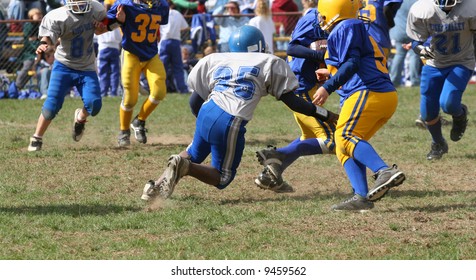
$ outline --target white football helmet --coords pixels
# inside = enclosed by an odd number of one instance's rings
[[[457,4],[462,2],[462,0],[434,0],[435,5],[439,7],[441,9],[448,10],[452,8],[457,5]]]
[[[72,13],[78,14],[82,14],[87,13],[91,11],[91,4],[92,0],[64,0],[64,6],[68,8]]]

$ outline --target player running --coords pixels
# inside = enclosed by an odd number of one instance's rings
[[[476,6],[474,1],[450,0],[419,0],[410,8],[406,28],[408,36],[413,39],[412,48],[417,54],[426,59],[426,64],[422,67],[420,94],[420,113],[432,138],[430,153],[426,154],[428,160],[440,160],[444,154],[448,152],[448,144],[443,136],[441,126],[440,108],[446,113],[451,115],[453,120],[450,136],[451,141],[458,141],[463,137],[468,121],[468,107],[462,103],[462,95],[472,75],[475,64],[473,37],[476,30]],[[428,47],[423,44],[431,37]]]
[[[93,45],[93,36],[96,31],[96,24],[104,19],[106,15],[105,7],[97,1],[85,0],[78,1],[72,0],[66,0],[65,5],[46,14],[41,23],[39,30],[40,44],[36,52],[39,54],[55,48],[55,60],[52,70],[47,95],[39,117],[34,135],[30,139],[28,151],[41,151],[43,142],[43,137],[47,129],[62,107],[65,97],[70,91],[72,87],[76,87],[82,99],[84,106],[75,110],[72,137],[74,141],[79,141],[84,133],[86,120],[89,115],[95,116],[101,111],[102,102],[98,78],[96,71],[95,55]]]
[[[136,140],[140,143],[147,143],[145,121],[166,95],[166,74],[164,66],[158,55],[158,35],[161,24],[168,24],[169,8],[167,1],[163,0],[117,0],[108,12],[109,29],[114,28],[119,24],[123,34],[122,42],[123,56],[121,76],[124,92],[120,108],[120,132],[118,138],[118,147],[126,147],[130,145],[130,128],[132,127]],[[144,101],[138,114],[132,120],[134,107],[137,103],[139,94],[141,72],[147,79],[150,90],[149,97]]]

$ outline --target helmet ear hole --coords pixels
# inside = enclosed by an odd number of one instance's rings
[[[232,33],[228,41],[228,44],[231,52],[257,52],[266,53],[266,43],[263,35],[261,31],[257,28],[249,25],[246,25],[241,27]]]

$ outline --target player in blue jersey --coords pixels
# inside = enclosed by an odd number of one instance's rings
[[[359,12],[361,17],[365,20],[366,24],[369,24],[368,30],[369,34],[373,37],[376,42],[381,48],[386,58],[389,56],[392,46],[389,31],[395,24],[394,19],[397,11],[404,0],[363,0],[363,7]]]
[[[102,102],[97,74],[96,72],[95,55],[93,47],[93,34],[99,32],[96,26],[105,18],[106,12],[103,5],[96,1],[86,0],[77,1],[73,0],[66,0],[65,5],[46,14],[41,23],[39,30],[40,44],[36,51],[39,55],[55,49],[55,60],[52,70],[46,99],[39,117],[34,135],[30,139],[28,151],[39,151],[42,147],[43,136],[50,124],[62,107],[65,97],[73,86],[77,88],[83,102],[84,106],[75,110],[72,136],[74,141],[79,141],[84,134],[86,119],[89,115],[94,116],[98,114],[102,106]]]
[[[333,134],[335,129],[334,125],[306,115],[297,112],[293,112],[296,121],[301,131],[301,135],[285,147],[279,148],[270,147],[256,152],[258,159],[265,167],[255,180],[255,184],[261,188],[268,189],[278,193],[293,192],[294,190],[288,183],[283,180],[281,175],[288,166],[301,156],[320,154],[326,154],[335,153]],[[326,36],[319,26],[317,18],[317,0],[303,0],[304,8],[303,17],[299,19],[291,36],[292,37],[287,50],[288,58],[288,63],[299,82],[299,87],[295,90],[295,94],[308,102],[312,102],[312,95],[316,92],[318,85],[317,78],[315,72],[318,68],[323,67],[326,42],[325,40]]]
[[[122,44],[123,56],[121,76],[124,92],[120,108],[120,130],[118,141],[120,147],[130,146],[130,128],[132,128],[137,141],[145,144],[147,141],[145,121],[158,105],[166,97],[166,74],[164,66],[158,55],[158,35],[161,24],[168,24],[169,8],[166,0],[117,0],[108,12],[109,30],[120,24],[123,35]],[[133,119],[133,110],[138,100],[141,72],[146,76],[150,89],[149,97],[144,101],[138,114]]]
[[[266,48],[264,37],[258,28],[246,25],[232,33],[229,39],[229,46],[232,53],[216,53],[208,55],[201,59],[192,70],[188,79],[189,87],[194,91],[195,101],[199,104],[192,104],[194,113],[198,113],[193,141],[187,148],[178,155],[172,155],[169,160],[167,168],[160,178],[156,181],[150,180],[144,188],[142,199],[148,201],[152,200],[158,196],[165,198],[170,196],[181,177],[188,175],[219,189],[224,189],[233,181],[242,157],[245,145],[246,124],[252,119],[254,111],[262,97],[270,95],[283,102],[291,109],[298,112],[328,121],[333,122],[337,116],[296,96],[293,92],[298,86],[298,81],[285,61],[271,54],[264,53]],[[201,163],[211,154],[211,166]]]
[[[473,37],[476,30],[476,6],[473,1],[453,0],[419,0],[410,9],[406,28],[408,36],[413,40],[412,45],[413,50],[427,61],[422,70],[420,92],[421,96],[420,103],[420,113],[432,138],[430,151],[427,155],[427,160],[434,160],[441,159],[443,155],[448,152],[448,145],[442,133],[441,125],[440,108],[446,113],[451,115],[453,120],[450,136],[451,141],[459,141],[464,134],[468,120],[468,107],[462,103],[463,93],[472,75],[475,64]],[[429,46],[425,46],[424,42],[431,37]]]
[[[330,32],[327,41],[327,51],[325,61],[328,69],[318,69],[318,80],[325,80],[324,85],[317,89],[312,102],[317,105],[324,105],[330,93],[337,91],[341,101],[341,110],[335,131],[336,155],[344,168],[354,192],[353,196],[339,204],[333,205],[332,210],[365,211],[374,208],[374,202],[382,198],[390,188],[400,185],[405,180],[405,175],[394,165],[390,167],[384,162],[368,141],[392,116],[396,109],[398,100],[397,94],[388,74],[384,55],[373,39],[367,32],[365,24],[357,18],[362,4],[360,0],[319,0],[318,9],[320,16],[320,26],[325,31]],[[372,190],[368,191],[366,168],[374,172],[375,183]]]

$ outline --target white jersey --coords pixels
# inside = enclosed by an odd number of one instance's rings
[[[100,51],[107,48],[112,48],[119,49],[121,48],[122,34],[120,28],[117,28],[113,30],[99,35],[94,35],[97,39],[98,47],[98,51]]]
[[[39,30],[39,37],[49,37],[54,43],[60,38],[60,43],[55,52],[55,59],[70,68],[80,71],[93,71],[96,69],[95,64],[95,56],[93,44],[93,40],[95,28],[93,24],[93,20],[102,21],[106,16],[106,11],[103,5],[96,1],[91,1],[91,11],[83,14],[75,14],[70,11],[64,6],[51,11],[43,17]]]
[[[431,37],[430,44],[430,48],[435,52],[435,59],[431,59],[427,60],[427,64],[434,67],[441,68],[453,65],[462,65],[472,70],[475,66],[475,62],[473,42],[473,33],[476,32],[476,1],[472,0],[464,0],[458,4],[447,14],[434,4],[434,0],[418,0],[410,9],[407,20],[406,32],[410,38],[417,41],[424,42]]]
[[[170,9],[169,14],[169,19],[168,23],[164,25],[160,25],[160,40],[165,40],[170,39],[181,40],[181,30],[183,30],[189,27],[188,23],[187,22],[182,14],[176,10],[172,9]]]
[[[188,80],[189,87],[199,94],[204,99],[213,100],[218,106],[228,113],[248,121],[251,120],[255,109],[261,98],[269,94],[279,100],[282,94],[293,91],[298,87],[298,81],[288,64],[282,59],[271,54],[259,53],[214,53],[200,59],[189,75]]]

